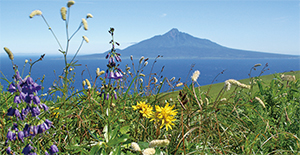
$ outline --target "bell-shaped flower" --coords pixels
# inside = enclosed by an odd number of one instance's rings
[[[14,141],[16,138],[16,134],[14,132],[10,131],[8,131],[7,135],[7,139],[11,141]]]
[[[30,108],[32,116],[33,117],[38,116],[40,113],[40,109],[37,107],[32,107]]]
[[[58,152],[59,152],[59,151],[56,145],[52,145],[49,150],[50,154],[52,155]]]
[[[33,147],[28,144],[24,147],[24,148],[22,152],[24,155],[26,155],[30,154],[30,153],[33,148]]]
[[[14,109],[11,107],[8,109],[7,116],[13,116],[15,113],[15,109]]]
[[[18,139],[22,141],[23,142],[24,142],[24,138],[25,136],[24,131],[20,131],[19,133],[18,131]]]

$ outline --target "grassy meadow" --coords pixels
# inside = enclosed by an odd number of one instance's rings
[[[15,72],[11,81],[4,76],[0,78],[6,79],[9,84],[8,88],[0,87],[0,154],[22,154],[26,155],[43,154],[89,154],[114,155],[137,154],[145,155],[158,154],[296,154],[300,154],[300,71],[252,77],[251,72],[267,72],[268,64],[254,64],[249,70],[249,78],[242,80],[229,79],[221,83],[203,86],[198,85],[197,79],[201,76],[199,70],[194,70],[190,80],[191,85],[179,80],[160,78],[163,73],[143,73],[143,68],[152,66],[148,62],[148,58],[140,57],[138,63],[126,66],[125,70],[120,69],[119,65],[122,61],[121,55],[115,50],[119,43],[114,40],[115,33],[114,28],[109,28],[111,50],[106,57],[108,67],[104,70],[100,70],[101,66],[93,73],[91,78],[82,80],[82,89],[78,90],[73,87],[75,74],[77,64],[76,57],[82,45],[90,42],[86,36],[82,36],[82,41],[76,53],[69,59],[68,50],[73,37],[80,30],[88,31],[87,20],[93,20],[92,14],[88,14],[80,20],[80,24],[78,28],[73,34],[68,32],[68,14],[75,1],[68,1],[67,6],[60,9],[62,21],[65,21],[67,33],[67,46],[63,48],[40,10],[35,10],[30,14],[30,18],[41,18],[47,25],[58,45],[66,66],[62,70],[62,74],[57,76],[50,88],[43,88],[44,77],[37,80],[31,78],[31,68],[39,65],[39,61],[43,61],[44,54],[37,60],[25,61],[25,65],[30,65],[29,71],[23,70],[21,66],[14,64],[14,54],[8,47],[3,47],[12,63],[12,68]],[[161,92],[164,83],[178,91]],[[102,85],[95,85],[100,80]],[[43,99],[46,95],[48,100]]]

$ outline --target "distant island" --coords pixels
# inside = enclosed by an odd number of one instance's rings
[[[154,58],[158,56],[158,55],[163,56],[164,59],[256,59],[279,58],[292,58],[290,59],[300,58],[300,56],[268,53],[253,51],[244,50],[229,48],[218,44],[207,39],[203,39],[195,37],[186,33],[182,32],[175,28],[174,28],[164,34],[155,36],[149,39],[144,40],[138,43],[128,47],[122,50],[118,49],[117,51],[121,54],[123,59],[129,58],[131,54],[135,57],[140,57],[142,56],[150,58]],[[100,54],[81,55],[76,58],[80,59],[104,59],[108,51]]]

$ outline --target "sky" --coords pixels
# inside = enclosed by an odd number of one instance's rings
[[[119,48],[123,49],[134,44],[157,35],[161,35],[167,32],[173,28],[199,38],[207,39],[224,46],[237,49],[250,50],[263,52],[300,55],[300,2],[297,0],[279,0],[275,1],[265,0],[234,0],[230,1],[226,0],[142,0],[75,0],[75,4],[70,9],[69,34],[72,34],[78,27],[82,18],[85,18],[88,13],[92,14],[93,18],[87,20],[88,24],[88,31],[81,29],[75,35],[70,42],[70,49],[69,54],[74,54],[77,50],[82,40],[83,35],[89,38],[89,43],[84,43],[80,51],[80,55],[99,53],[103,53],[112,47],[109,43],[111,37],[108,31],[111,27],[115,28],[115,34],[114,39],[122,45]],[[66,5],[67,1],[63,0],[0,0],[0,48],[7,47],[13,52],[15,56],[28,55],[60,55],[59,49],[58,45],[41,16],[36,16],[30,19],[29,14],[35,10],[40,10],[64,48],[66,47],[66,31],[65,22],[61,19],[60,8]],[[0,56],[6,55],[3,49]]]

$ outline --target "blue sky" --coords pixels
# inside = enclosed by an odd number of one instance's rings
[[[108,32],[110,27],[115,27],[115,40],[121,44],[120,48],[123,49],[130,45],[152,37],[156,35],[164,34],[173,28],[178,28],[179,31],[188,33],[196,37],[208,39],[221,45],[232,48],[265,52],[300,55],[300,2],[297,0],[268,1],[264,0],[260,1],[237,0],[233,1],[222,0],[216,1],[208,1],[196,0],[192,1],[184,0],[106,0],[75,0],[75,4],[71,8],[69,33],[74,32],[87,13],[91,13],[95,17],[88,20],[89,30],[85,32],[82,28],[71,41],[70,54],[76,52],[83,35],[89,37],[90,43],[83,45],[80,54],[102,53],[110,49],[110,36]],[[66,43],[65,24],[61,18],[60,13],[60,8],[66,5],[67,1],[61,0],[51,0],[43,1],[31,0],[27,1],[17,0],[0,0],[0,48],[7,47],[16,55],[33,54],[40,55],[44,53],[47,55],[59,55],[57,44],[48,28],[40,16],[30,19],[29,14],[34,10],[38,9],[42,11],[46,19],[64,47]],[[3,50],[0,55],[6,54]]]

